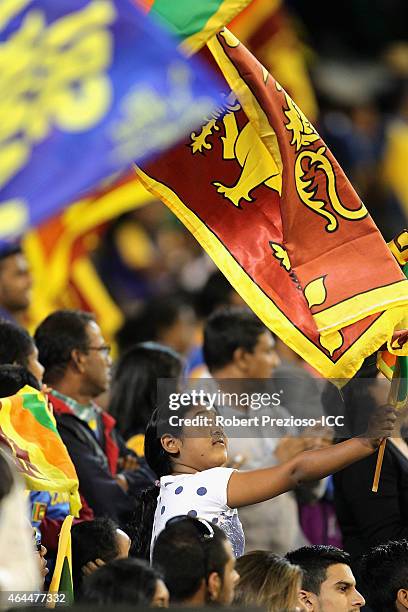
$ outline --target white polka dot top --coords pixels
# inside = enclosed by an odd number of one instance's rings
[[[231,509],[227,504],[227,487],[230,476],[234,470],[230,468],[217,467],[193,474],[173,475],[165,476],[160,479],[160,488],[153,526],[151,546],[152,551],[158,535],[164,528],[170,518],[183,514],[195,517],[203,518],[222,528],[230,540],[236,557],[242,556],[244,552],[244,535],[237,509]]]

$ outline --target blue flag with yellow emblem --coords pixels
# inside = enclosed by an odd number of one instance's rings
[[[210,72],[196,60],[187,60],[176,48],[177,42],[145,16],[128,0],[0,0],[0,241],[20,235],[27,227],[37,224],[105,177],[168,147],[197,125],[217,102],[218,88]]]

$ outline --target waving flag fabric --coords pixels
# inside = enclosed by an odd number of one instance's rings
[[[2,0],[0,7],[0,240],[21,233],[29,226],[36,225],[103,178],[128,167],[132,160],[148,157],[174,143],[200,120],[203,113],[210,112],[217,99],[217,91],[208,71],[195,61],[186,59],[176,48],[177,42],[156,25],[128,0]]]
[[[27,490],[43,490],[57,492],[68,492],[70,496],[70,505],[72,514],[77,515],[81,505],[78,489],[78,480],[76,472],[67,450],[57,430],[55,420],[48,407],[46,399],[43,394],[31,387],[26,386],[13,396],[0,399],[0,443],[8,446],[13,455],[17,468],[24,478]]]
[[[248,7],[239,14],[228,27],[237,37],[283,86],[292,98],[302,109],[309,119],[313,121],[317,118],[318,112],[317,103],[307,68],[306,57],[310,52],[301,41],[299,37],[284,0],[252,0]]]
[[[349,378],[356,372],[365,357],[373,353],[389,338],[403,317],[408,303],[408,282],[394,259],[362,202],[316,130],[280,85],[228,30],[224,29],[207,45],[226,81],[224,104],[211,115],[203,118],[201,129],[192,132],[188,140],[141,169],[139,173],[145,185],[164,201],[191,231],[235,288],[259,317],[291,347],[324,376],[335,378]]]

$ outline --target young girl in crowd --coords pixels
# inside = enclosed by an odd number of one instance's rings
[[[170,412],[168,407],[156,409],[147,427],[145,437],[145,457],[149,465],[160,479],[155,486],[142,494],[133,520],[134,530],[135,553],[148,558],[157,536],[171,517],[182,514],[201,517],[218,525],[225,531],[231,542],[236,558],[244,554],[244,535],[238,516],[237,508],[268,500],[294,488],[304,482],[318,480],[372,454],[378,446],[382,437],[391,435],[396,417],[393,407],[384,407],[374,415],[370,422],[365,436],[348,440],[332,447],[300,453],[290,460],[277,466],[243,472],[225,467],[228,457],[227,451],[228,441],[221,427],[217,426],[217,414],[206,406],[189,405]],[[200,416],[199,425],[185,421]]]

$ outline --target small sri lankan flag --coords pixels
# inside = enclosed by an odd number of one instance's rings
[[[17,469],[24,479],[27,490],[51,491],[61,493],[69,493],[71,513],[77,516],[81,506],[80,496],[78,490],[79,484],[75,468],[57,429],[54,417],[48,406],[46,398],[41,392],[29,386],[25,386],[16,395],[0,399],[0,442],[10,449]]]
[[[74,516],[68,515],[64,520],[59,537],[57,556],[55,567],[51,583],[49,589],[50,594],[65,593],[65,599],[64,604],[71,605],[74,601],[74,596],[72,574],[72,563],[71,540],[71,529]],[[53,601],[46,607],[55,608],[55,602]]]

